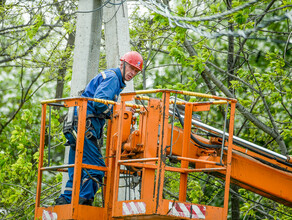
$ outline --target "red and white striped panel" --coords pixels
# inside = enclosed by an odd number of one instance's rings
[[[205,219],[206,207],[201,205],[194,205],[185,203],[169,202],[169,215],[172,215],[180,217],[185,217],[193,219]]]
[[[50,211],[43,210],[42,220],[57,220],[57,214]]]
[[[123,202],[123,215],[139,214],[143,214],[146,213],[146,204],[143,202],[127,202],[129,203]]]

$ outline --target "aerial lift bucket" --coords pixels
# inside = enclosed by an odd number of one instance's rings
[[[125,93],[121,95],[121,103],[119,107],[119,116],[115,117],[111,125],[108,129],[108,138],[107,149],[110,151],[106,154],[109,158],[107,181],[107,190],[110,190],[107,200],[109,205],[107,208],[108,218],[125,219],[227,219],[231,166],[232,143],[235,108],[236,100],[217,97],[205,94],[187,92],[186,94],[207,98],[219,99],[220,101],[197,103],[186,102],[182,103],[177,103],[185,106],[185,115],[183,132],[181,135],[180,145],[173,149],[177,155],[175,159],[181,161],[181,167],[172,167],[166,165],[166,158],[170,155],[169,150],[169,141],[171,134],[168,121],[169,117],[169,107],[172,102],[170,100],[170,93],[181,93],[180,91],[166,90],[153,90],[149,91],[140,91],[132,93]],[[203,156],[199,158],[189,157],[192,153],[190,144],[192,115],[193,111],[208,111],[213,104],[224,104],[229,105],[226,103],[230,103],[229,135],[227,143],[222,145],[222,150],[227,147],[227,156],[222,164],[222,155],[210,157],[211,156]],[[187,188],[187,178],[189,173],[200,172],[215,172],[220,171],[226,172],[225,182],[224,207],[216,207],[186,202]],[[130,170],[140,168],[141,172],[141,195],[139,199],[131,200],[118,200],[120,171],[122,165],[128,167]],[[129,139],[128,143],[123,143],[121,134],[127,130],[125,120],[122,116],[127,103],[134,99],[144,99],[148,101],[148,106],[143,105],[140,109],[141,114],[139,122],[139,130],[134,132]],[[177,201],[164,199],[163,196],[164,180],[166,171],[180,173],[179,199]],[[158,93],[162,93],[162,100],[158,99],[140,96],[140,94],[147,93]],[[189,163],[197,164],[199,168],[189,168]]]
[[[44,219],[48,220],[65,219],[105,219],[105,208],[101,207],[96,207],[84,205],[79,205],[79,197],[81,174],[82,168],[101,170],[107,172],[107,168],[82,163],[83,149],[84,138],[86,117],[87,103],[90,99],[84,98],[69,98],[65,99],[42,101],[42,116],[41,120],[40,143],[39,158],[38,177],[36,198],[35,211],[35,219]],[[76,106],[79,107],[78,123],[78,127],[76,143],[76,151],[75,164],[71,164],[58,166],[52,166],[44,167],[44,158],[46,123],[46,113],[47,105],[56,105],[66,107],[72,107]],[[48,171],[54,171],[65,172],[70,167],[74,167],[74,175],[72,193],[72,199],[71,204],[51,206],[49,207],[42,207],[40,204],[41,200],[42,182],[43,172]],[[113,102],[104,100],[103,102],[110,104],[116,104]],[[55,104],[59,102],[63,102],[63,104]]]
[[[227,219],[229,193],[230,181],[233,131],[236,100],[198,93],[170,90],[152,90],[121,94],[121,104],[110,101],[86,98],[74,98],[46,101],[42,102],[42,116],[40,142],[40,154],[35,212],[35,219],[159,219]],[[46,106],[61,101],[65,107],[79,106],[79,115],[75,164],[51,167],[43,167],[45,130],[46,120]],[[198,157],[194,154],[196,147],[190,144],[192,113],[196,111],[208,111],[213,104],[225,104],[230,107],[229,128],[228,141],[223,141],[221,152],[223,152],[223,148],[227,150],[226,156],[220,155],[202,155]],[[106,151],[106,168],[91,165],[83,164],[82,160],[87,104],[88,100],[101,102],[114,105],[113,117],[108,124]],[[223,207],[216,207],[198,204],[193,204],[186,201],[187,189],[187,178],[190,173],[199,172],[218,172],[225,172],[225,184],[224,203]],[[49,170],[62,170],[69,167],[75,167],[71,204],[59,206],[44,207],[40,206],[41,197],[42,173]],[[101,170],[105,171],[104,207],[95,207],[78,204],[82,168]],[[137,168],[141,179],[139,199],[123,199],[119,198],[120,175],[126,172],[136,173]],[[168,200],[163,198],[163,192],[165,176],[165,172],[175,172],[180,174],[179,200]],[[183,130],[172,131],[168,122],[170,105],[185,105],[185,116]],[[176,102],[170,101],[170,93],[215,99],[221,101],[203,102]],[[134,131],[133,118],[126,107],[140,108],[139,129]],[[167,157],[171,157],[181,162],[179,167],[173,167],[166,164]],[[148,100],[148,106],[142,105],[128,104],[135,99]],[[162,99],[139,96],[148,93],[162,93]],[[171,137],[176,133],[179,137],[177,143],[172,145]],[[197,168],[190,168],[190,163],[195,164]]]

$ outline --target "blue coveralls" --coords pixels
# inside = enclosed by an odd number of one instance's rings
[[[117,101],[117,98],[122,90],[126,86],[122,78],[122,74],[119,68],[112,69],[106,70],[95,77],[89,83],[82,94],[82,97],[87,97],[103,99]],[[85,135],[84,143],[83,158],[83,163],[105,167],[105,163],[103,159],[100,151],[92,141],[92,139],[87,139]],[[81,182],[80,191],[80,197],[87,199],[93,199],[95,194],[98,189],[97,183],[89,177],[85,170],[82,170]],[[111,112],[108,106],[104,104],[96,102],[89,101],[87,107],[87,116],[92,115],[96,116],[100,114],[105,114],[109,116]],[[102,130],[105,123],[105,119],[94,117],[90,118],[94,129],[90,130],[95,138],[100,139],[102,134]],[[74,168],[69,168],[68,171],[69,179],[66,184],[65,192],[59,197],[64,197],[71,204],[72,186],[73,182]],[[92,170],[87,170],[90,175],[94,178],[101,182],[104,175],[104,171]],[[69,157],[69,164],[74,164],[75,158],[75,152],[70,146]],[[76,145],[75,139],[67,135],[65,135],[70,145],[71,146]],[[75,110],[75,115],[77,115],[76,108]]]

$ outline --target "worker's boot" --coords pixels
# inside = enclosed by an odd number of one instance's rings
[[[55,200],[55,205],[62,205],[69,204],[69,203],[64,197],[60,197]]]
[[[92,206],[93,200],[91,199],[81,198],[80,196],[79,200],[79,204],[83,205],[87,205]]]

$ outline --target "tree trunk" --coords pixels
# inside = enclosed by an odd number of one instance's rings
[[[70,55],[68,53],[68,55],[63,57],[61,63],[63,64],[61,68],[60,68],[58,73],[59,75],[57,78],[57,82],[55,98],[61,98],[63,97],[64,79],[66,72],[68,67],[66,62]],[[65,51],[72,48],[74,44],[75,37],[75,33],[73,32],[69,34],[67,44],[65,50]]]
[[[235,97],[235,93],[234,88],[232,88],[231,80],[233,80],[234,79],[230,76],[233,75],[234,75],[234,37],[232,36],[228,36],[228,56],[227,65],[228,73],[231,75],[228,75],[228,87],[231,94]],[[239,198],[236,196],[231,196],[231,206],[232,220],[239,220],[240,218],[240,209]],[[234,31],[233,22],[231,21],[228,22],[228,27],[229,31],[233,32]],[[230,10],[232,9],[232,0],[228,0],[226,1],[227,7],[227,9]],[[238,187],[235,185],[231,185],[231,187],[237,194],[238,192]],[[227,120],[227,126],[226,124],[229,133],[229,120]]]
[[[240,218],[240,206],[239,197],[234,195],[231,195],[231,219],[234,220],[239,220]],[[234,186],[232,183],[231,188],[237,195],[238,193],[238,191],[239,187],[235,185]]]
[[[228,36],[228,55],[227,66],[228,72],[229,74],[234,75],[234,37],[232,36]],[[231,93],[234,95],[234,89],[231,88],[231,83],[230,81],[234,79],[229,75],[228,78],[228,87]],[[234,31],[233,22],[228,22],[228,27],[229,31],[233,32]],[[230,10],[232,9],[232,0],[227,0],[227,9]]]

